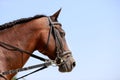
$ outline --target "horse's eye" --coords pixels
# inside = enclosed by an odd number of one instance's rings
[[[64,37],[65,36],[65,32],[60,32],[61,37]]]

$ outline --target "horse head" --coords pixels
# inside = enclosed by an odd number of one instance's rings
[[[60,13],[61,9],[59,10],[51,16],[47,17],[46,19],[45,17],[45,22],[46,24],[41,25],[45,27],[43,29],[40,33],[40,37],[38,43],[39,41],[37,48],[37,50],[46,55],[51,59],[56,61],[55,62],[59,68],[59,71],[62,72],[69,72],[74,68],[76,64],[75,65],[75,60],[73,58],[72,53],[69,49],[65,38],[65,32],[62,28],[62,24],[58,22],[58,20],[57,19]]]

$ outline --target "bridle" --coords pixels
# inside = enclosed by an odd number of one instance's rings
[[[16,47],[6,43],[0,41],[0,46],[8,50],[13,51],[18,51],[18,52],[27,54],[34,58],[44,61],[46,63],[31,66],[26,68],[23,68],[12,70],[7,71],[3,72],[0,73],[0,77],[1,76],[5,77],[3,75],[11,74],[14,73],[27,70],[40,67],[42,66],[43,67],[37,70],[32,72],[33,73],[38,72],[36,71],[41,70],[45,68],[46,68],[51,65],[54,64],[58,66],[65,63],[67,60],[66,61],[62,58],[66,55],[69,54],[71,55],[71,51],[64,51],[63,46],[63,44],[61,40],[60,36],[58,36],[59,33],[58,32],[54,25],[62,25],[58,22],[53,22],[50,17],[46,17],[48,18],[50,28],[49,31],[47,42],[44,49],[40,52],[43,53],[48,49],[49,41],[50,43],[50,39],[51,33],[53,35],[55,42],[55,50],[56,56],[55,60],[46,59],[41,57],[34,54],[32,54],[29,52]],[[21,77],[17,79],[23,78]],[[27,75],[23,76],[24,77]]]
[[[61,40],[60,36],[58,36],[59,33],[55,27],[55,25],[60,25],[61,27],[61,23],[57,22],[53,22],[50,17],[47,17],[49,22],[50,29],[49,30],[47,41],[47,42],[43,50],[41,50],[41,53],[43,53],[47,51],[50,40],[51,33],[55,41],[55,50],[56,56],[55,60],[53,60],[56,65],[59,65],[63,63],[64,62],[65,62],[62,58],[64,55],[71,54],[71,51],[64,51],[63,46],[63,44]]]
[[[50,28],[49,32],[48,39],[46,46],[45,50],[46,48],[47,50],[48,45],[50,41],[49,42],[50,38],[49,40],[50,36],[50,34],[52,34],[54,38],[55,42],[55,50],[56,56],[55,60],[54,60],[56,65],[60,65],[64,62],[66,61],[63,60],[63,56],[69,54],[71,54],[71,51],[65,51],[63,48],[63,44],[61,40],[60,36],[57,35],[60,34],[57,30],[54,25],[60,25],[61,27],[61,23],[57,22],[53,22],[49,16],[48,18]]]

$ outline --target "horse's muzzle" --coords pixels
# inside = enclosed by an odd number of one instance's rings
[[[72,70],[76,65],[75,61],[71,55],[72,54],[68,54],[66,55],[62,58],[63,60],[62,64],[59,65],[59,71],[62,72],[71,72]]]

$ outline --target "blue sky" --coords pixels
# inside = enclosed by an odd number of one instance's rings
[[[77,65],[73,71],[69,73],[61,73],[57,71],[57,67],[52,67],[52,66],[47,69],[34,74],[27,77],[24,79],[29,80],[33,79],[36,80],[40,79],[43,80],[72,80],[120,80],[120,1],[118,0],[66,0],[54,0],[56,1],[47,0],[49,1],[43,0],[0,0],[0,24],[1,24],[14,20],[21,18],[33,16],[37,14],[42,14],[51,15],[56,11],[62,7],[62,11],[59,17],[59,22],[61,22],[66,33],[66,39],[75,59],[77,63]],[[39,61],[32,58],[30,58],[26,64],[25,66],[27,66],[40,63]],[[21,72],[16,76],[20,76],[28,72]],[[42,56],[44,56],[37,52],[34,53]]]

